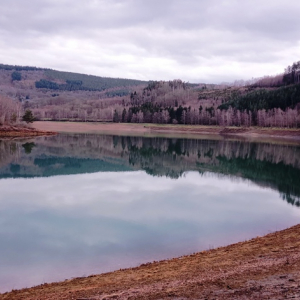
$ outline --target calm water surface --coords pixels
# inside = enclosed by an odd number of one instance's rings
[[[60,135],[53,137],[44,137],[33,140],[0,141],[0,292],[23,287],[28,287],[46,282],[56,281],[129,267],[150,261],[174,257],[247,239],[298,224],[300,216],[300,146],[275,145],[251,142],[126,137],[91,135]]]

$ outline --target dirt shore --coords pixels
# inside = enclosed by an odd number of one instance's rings
[[[79,300],[114,299],[175,299],[179,300],[190,299],[300,299],[300,224],[291,228],[247,241],[174,259],[145,264],[135,268],[81,278],[77,278],[58,283],[44,284],[33,288],[14,291],[0,295],[0,299],[75,299]]]
[[[32,127],[20,126],[0,126],[0,138],[9,138],[28,137],[41,136],[50,135],[54,135],[58,133],[56,132],[55,132],[47,130],[40,130]]]
[[[39,130],[69,133],[95,133],[120,135],[151,136],[185,137],[192,138],[203,137],[212,138],[235,137],[259,140],[260,139],[269,139],[281,141],[288,141],[300,142],[300,129],[265,128],[250,127],[250,128],[226,127],[191,125],[171,125],[151,124],[105,123],[87,123],[65,122],[35,122],[33,125],[35,129]]]

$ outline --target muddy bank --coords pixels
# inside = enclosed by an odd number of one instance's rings
[[[0,138],[8,138],[27,137],[41,136],[50,135],[54,135],[58,133],[56,132],[45,130],[38,130],[38,129],[26,126],[13,126],[3,125],[5,126],[0,126]]]
[[[299,299],[300,295],[300,224],[291,228],[247,241],[174,259],[146,264],[136,268],[121,270],[115,272],[75,279],[57,283],[45,284],[29,289],[14,291],[0,295],[0,299],[109,299],[251,299],[273,299],[294,298]]]
[[[69,133],[94,133],[119,135],[152,136],[186,137],[191,138],[203,137],[212,138],[235,137],[251,139],[271,139],[276,140],[300,142],[300,129],[265,128],[260,128],[252,127],[248,128],[230,127],[207,126],[193,125],[177,125],[145,124],[121,123],[87,123],[65,122],[48,122],[35,122],[33,125],[35,129],[39,130],[60,132]]]

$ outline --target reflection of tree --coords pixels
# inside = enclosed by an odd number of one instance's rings
[[[298,207],[300,207],[300,198],[295,196],[292,196],[292,195],[288,193],[284,194],[286,193],[281,193],[281,195],[282,199],[287,201],[289,203]]]
[[[4,166],[8,165],[13,162],[13,161],[19,157],[19,152],[20,146],[17,142],[13,141],[5,141],[0,140],[0,168]]]
[[[34,143],[8,142],[0,142],[0,177],[17,177],[50,176],[62,174],[72,174],[98,172],[139,170],[141,169],[154,176],[166,176],[172,178],[178,178],[188,171],[196,171],[202,173],[209,172],[223,176],[237,177],[251,180],[257,184],[278,190],[286,201],[295,205],[299,205],[300,193],[300,147],[294,146],[244,142],[239,141],[153,138],[90,135],[59,135],[52,137],[45,137],[37,139]],[[25,149],[25,153],[19,150],[21,146]],[[30,150],[37,144],[34,153]]]
[[[36,146],[34,142],[28,143],[28,142],[22,145],[22,146],[24,149],[26,154],[30,154],[33,148]]]
[[[236,158],[228,159],[224,156],[218,158],[220,163],[214,171],[219,173],[233,175],[248,179],[263,186],[269,186],[275,188],[280,192],[283,199],[292,204],[299,206],[300,202],[300,170],[290,165],[286,165],[281,162],[276,163],[264,160],[259,160],[248,158]]]
[[[139,166],[149,174],[156,176],[167,176],[173,178],[178,178],[186,171],[214,172],[214,173],[232,176],[236,176],[250,180],[262,186],[268,186],[277,189],[281,193],[283,198],[292,204],[299,205],[300,193],[300,170],[299,163],[300,151],[299,147],[265,144],[261,144],[240,142],[196,140],[173,140],[169,139],[164,141],[156,147],[155,141],[145,141],[140,148],[131,143],[129,150],[129,163],[135,166]],[[167,141],[168,145],[163,145]],[[166,149],[164,152],[162,148]]]

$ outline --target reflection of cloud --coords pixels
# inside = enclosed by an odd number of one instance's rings
[[[0,263],[2,271],[0,279],[2,289],[36,284],[45,281],[58,280],[90,273],[97,273],[156,259],[179,255],[207,248],[211,245],[216,246],[267,233],[271,230],[283,228],[298,222],[300,212],[296,207],[290,206],[281,200],[276,192],[243,182],[236,183],[227,178],[217,178],[212,175],[202,176],[195,172],[188,172],[185,177],[174,180],[162,177],[152,177],[140,171],[124,173],[101,173],[44,178],[0,180]]]
[[[29,3],[19,0],[2,2],[0,24],[0,56],[2,62],[15,64],[36,65],[105,76],[130,77],[145,79],[169,79],[180,77],[185,80],[194,81],[204,80],[213,81],[225,79],[231,80],[280,72],[293,61],[298,60],[299,46],[299,22],[298,14],[300,6],[299,1],[290,0],[288,4],[282,0],[264,2],[256,0],[250,1],[204,1],[192,0],[182,1],[176,0],[154,1],[120,0],[84,1],[41,1],[33,0]]]

